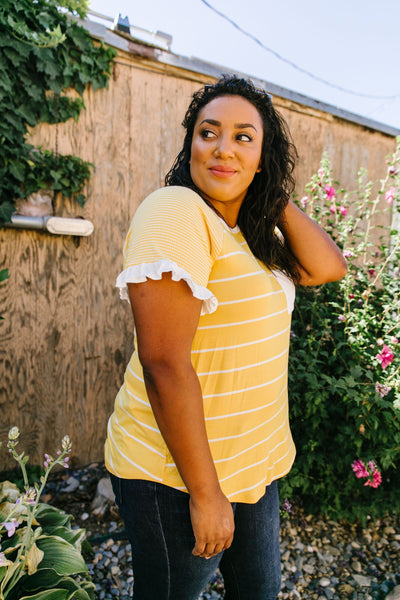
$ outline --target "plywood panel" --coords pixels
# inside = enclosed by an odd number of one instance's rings
[[[86,191],[88,200],[83,210],[71,200],[56,199],[56,212],[60,215],[82,216],[94,222],[94,234],[88,238],[60,237],[40,232],[5,229],[0,231],[0,268],[9,267],[10,279],[0,285],[0,312],[5,318],[0,324],[0,438],[4,440],[9,428],[15,424],[21,428],[23,436],[21,443],[35,462],[41,462],[44,452],[54,451],[65,432],[73,439],[73,457],[80,465],[101,459],[107,421],[133,345],[132,322],[129,305],[120,301],[113,283],[122,266],[122,246],[131,219],[137,207],[146,195],[161,185],[182,143],[184,133],[181,122],[193,92],[200,85],[190,73],[144,63],[123,52],[117,58],[108,90],[88,91],[84,96],[86,107],[79,120],[53,126],[42,124],[32,132],[32,142],[64,154],[73,153],[95,164],[95,170]],[[382,178],[385,168],[384,157],[395,148],[393,138],[278,99],[276,103],[289,124],[300,155],[300,162],[297,170],[298,194],[318,167],[324,149],[331,154],[334,175],[344,186],[353,187],[355,170],[362,166],[369,168],[371,177]],[[4,449],[1,454],[0,471],[9,466]]]

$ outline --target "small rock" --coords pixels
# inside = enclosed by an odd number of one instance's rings
[[[313,575],[315,572],[315,566],[309,564],[305,564],[304,566],[303,564],[303,571],[304,571],[308,574]]]
[[[364,587],[370,587],[371,583],[371,579],[372,578],[361,575],[353,575],[353,578],[359,586]]]
[[[290,591],[294,589],[295,587],[295,583],[290,580],[289,580],[285,582],[285,587]]]
[[[92,503],[91,508],[92,513],[100,517],[104,515],[106,511],[108,506],[115,504],[115,497],[109,477],[100,479],[98,483],[95,497]]]
[[[294,547],[294,549],[299,551],[302,552],[303,552],[305,547],[304,544],[298,541],[298,543],[297,541]]]
[[[354,587],[348,584],[341,584],[338,589],[342,597],[349,597],[354,591]]]
[[[385,600],[400,600],[400,585],[396,585],[386,597]]]
[[[324,588],[328,587],[329,586],[331,582],[330,579],[326,578],[327,577],[322,577],[319,581],[319,585]]]
[[[87,512],[83,512],[85,513],[82,513],[81,518],[82,521],[84,521],[88,519],[89,518],[89,514]]]
[[[66,493],[69,493],[74,491],[78,488],[80,483],[79,480],[72,476],[70,476],[66,482],[67,483],[67,487],[65,487],[62,491]]]
[[[361,573],[362,571],[362,566],[360,562],[358,561],[353,561],[351,565],[352,569],[358,573]]]

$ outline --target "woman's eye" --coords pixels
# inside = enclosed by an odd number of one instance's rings
[[[241,133],[237,135],[237,139],[240,141],[252,141],[252,137],[249,134]]]
[[[205,129],[201,131],[200,134],[203,139],[209,139],[215,136],[215,135],[211,130]]]

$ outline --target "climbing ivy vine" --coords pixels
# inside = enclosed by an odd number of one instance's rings
[[[49,188],[67,197],[74,197],[81,206],[86,200],[81,191],[91,173],[92,164],[72,155],[61,155],[35,147],[27,142],[28,129],[42,122],[53,124],[67,121],[71,118],[77,119],[84,106],[83,95],[86,86],[90,85],[96,90],[107,86],[116,51],[94,41],[83,27],[79,25],[77,17],[84,18],[89,0],[1,0],[0,9],[0,227],[11,219],[16,199],[28,197],[32,193],[44,188]]]

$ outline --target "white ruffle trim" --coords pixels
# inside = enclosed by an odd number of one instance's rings
[[[278,270],[271,270],[272,273],[276,279],[283,289],[286,296],[288,309],[288,313],[290,314],[293,312],[296,293],[296,289],[293,283],[282,271]]]
[[[127,283],[139,283],[144,282],[149,278],[153,280],[160,280],[163,273],[172,272],[172,281],[178,281],[183,280],[187,283],[195,297],[203,301],[201,315],[208,314],[215,312],[218,306],[218,300],[206,287],[201,286],[194,282],[190,274],[175,263],[168,259],[163,259],[153,263],[143,263],[139,265],[127,267],[118,277],[116,281],[116,285],[119,289],[121,299],[129,301]]]

